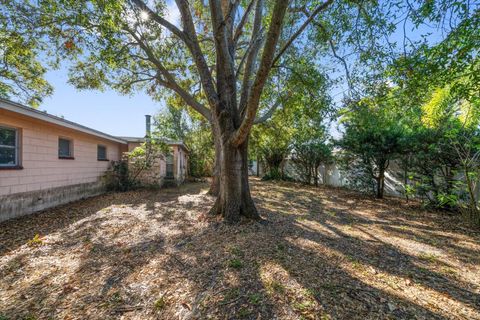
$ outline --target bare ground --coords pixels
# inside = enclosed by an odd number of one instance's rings
[[[0,319],[390,319],[480,319],[480,232],[462,225],[459,217],[421,209],[417,204],[409,204],[397,199],[374,200],[347,190],[306,187],[290,183],[267,183],[253,180],[253,192],[257,206],[267,223],[245,222],[238,226],[229,226],[205,215],[214,200],[205,194],[207,185],[198,183],[175,189],[108,194],[0,224]]]

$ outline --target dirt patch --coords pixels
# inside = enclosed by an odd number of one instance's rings
[[[409,204],[397,199],[374,200],[346,190],[306,187],[290,183],[269,183],[252,180],[252,188],[256,203],[266,223],[244,223],[238,226],[229,226],[206,215],[214,199],[206,195],[207,184],[195,183],[173,189],[108,194],[0,224],[0,319],[339,319],[442,319],[480,319],[480,234],[462,225],[459,217],[421,209],[417,204]]]

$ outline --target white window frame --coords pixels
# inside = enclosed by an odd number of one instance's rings
[[[15,163],[13,164],[1,164],[0,162],[0,167],[8,168],[11,167],[15,167],[20,166],[20,159],[19,154],[20,144],[20,140],[19,129],[17,128],[1,125],[0,124],[0,129],[12,130],[15,131],[15,146],[1,145],[0,146],[0,147],[5,148],[14,149],[15,151]]]

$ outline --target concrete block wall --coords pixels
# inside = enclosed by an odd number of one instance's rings
[[[101,194],[106,191],[101,180],[96,182],[72,185],[34,191],[19,193],[12,195],[8,195],[0,196],[0,222],[10,219],[33,213],[39,211],[78,200]]]

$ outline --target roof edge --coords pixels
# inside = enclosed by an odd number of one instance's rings
[[[88,127],[84,126],[57,116],[52,115],[42,111],[37,110],[32,108],[10,100],[4,98],[0,98],[0,109],[3,109],[20,114],[36,119],[61,126],[67,128],[82,132],[108,140],[123,144],[127,144],[127,141],[122,139]]]
[[[190,153],[190,149],[186,146],[184,142],[180,140],[171,140],[167,138],[162,138],[161,140],[167,144],[170,145],[177,145],[181,146],[186,150]],[[117,137],[119,138],[126,141],[126,142],[137,143],[144,142],[146,141],[145,137],[134,137],[122,136]]]

